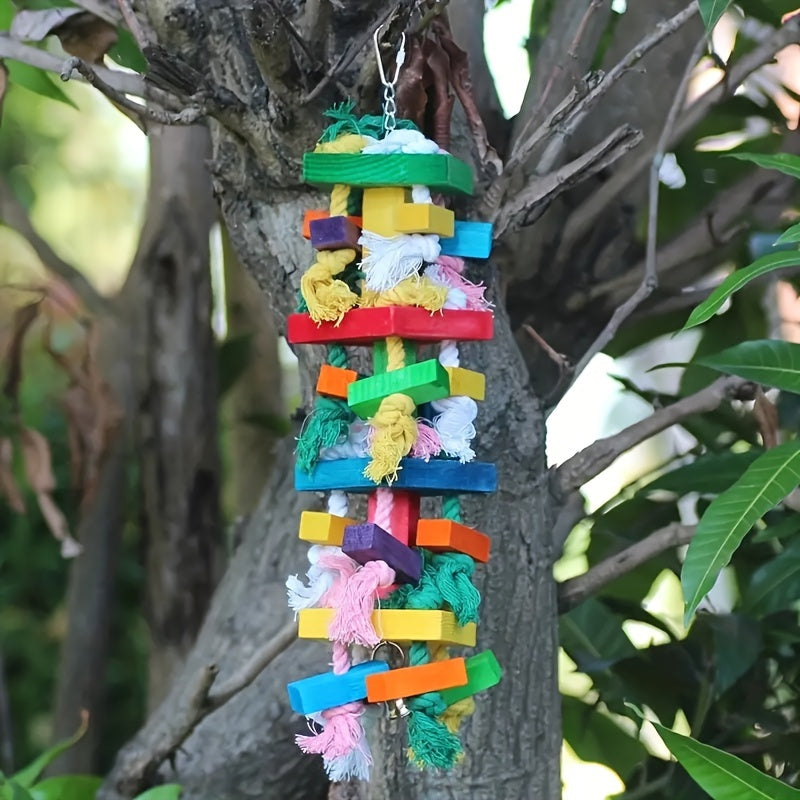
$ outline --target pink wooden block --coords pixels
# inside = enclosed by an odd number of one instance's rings
[[[414,545],[413,537],[416,530],[420,514],[420,496],[416,493],[407,491],[386,489],[382,491],[392,492],[392,507],[388,532],[395,538],[407,546]],[[369,494],[367,518],[368,522],[375,522],[378,504],[378,492]]]

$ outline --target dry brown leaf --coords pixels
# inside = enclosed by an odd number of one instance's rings
[[[72,558],[78,556],[82,551],[81,545],[71,536],[66,518],[48,492],[38,492],[36,496],[41,511],[47,525],[54,537],[61,543],[60,551],[62,558]]]
[[[64,50],[71,55],[80,58],[88,63],[101,64],[105,55],[116,43],[118,39],[117,28],[104,20],[90,13],[84,13],[72,17],[53,31],[58,36]]]
[[[53,347],[51,337],[51,325],[45,327],[44,340],[45,349],[70,378],[70,384],[62,396],[62,404],[67,418],[72,486],[80,493],[83,508],[91,499],[98,480],[102,464],[122,420],[122,413],[98,366],[96,352],[99,335],[96,326],[89,328],[82,351],[69,354],[61,353]]]
[[[0,440],[0,492],[5,495],[9,505],[12,509],[18,513],[25,513],[25,508],[24,499],[18,484],[13,474],[13,445],[10,437],[5,437]]]
[[[57,35],[65,51],[89,63],[100,63],[107,52],[116,43],[118,36],[115,26],[87,11],[75,8],[55,8],[40,10],[21,10],[14,18],[9,32],[11,37],[23,41],[41,41],[50,35]]]
[[[54,490],[56,485],[52,467],[51,453],[49,444],[44,436],[34,429],[23,428],[21,432],[21,441],[26,477],[32,489],[38,494],[44,492],[50,492]]]
[[[777,408],[759,387],[756,394],[753,411],[765,449],[769,449],[777,446],[779,433],[779,420]]]
[[[6,367],[6,377],[3,387],[3,393],[12,401],[12,405],[16,406],[20,382],[22,375],[22,354],[24,338],[30,326],[38,316],[39,310],[39,302],[19,307],[15,312],[13,321],[11,338],[5,355]]]
[[[406,44],[407,53],[406,60],[400,73],[396,89],[396,96],[398,108],[403,118],[413,120],[421,130],[425,130],[425,113],[428,100],[427,96],[425,78],[425,60],[423,50],[418,37],[410,36]]]

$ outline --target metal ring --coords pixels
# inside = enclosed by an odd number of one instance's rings
[[[371,653],[370,660],[372,661],[376,660],[376,655],[382,647],[393,647],[399,653],[401,660],[401,666],[405,665],[406,660],[406,656],[405,652],[400,645],[395,642],[387,640],[382,640],[376,645],[374,647]]]

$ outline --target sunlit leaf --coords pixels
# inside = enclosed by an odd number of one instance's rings
[[[795,250],[768,254],[761,257],[747,267],[737,270],[730,275],[710,294],[708,298],[695,308],[682,328],[689,329],[706,321],[716,314],[730,296],[754,279],[771,271],[800,265],[800,251]]]
[[[688,623],[701,601],[714,585],[721,570],[726,565],[746,534],[758,519],[790,493],[800,483],[800,441],[795,440],[781,445],[762,454],[736,483],[714,500],[703,515],[687,551],[681,574],[681,579],[686,606],[685,618]]]
[[[77,109],[78,107],[75,103],[48,75],[45,71],[13,60],[7,60],[6,65],[9,72],[10,84],[20,86],[41,96],[67,104]]]
[[[767,169],[774,169],[795,178],[800,178],[800,156],[785,153],[769,154],[745,153],[738,152],[726,154],[728,157],[750,162]]]
[[[756,382],[791,392],[800,393],[800,345],[780,340],[752,340],[746,341],[718,353],[700,358],[697,363]]]
[[[757,569],[753,574],[744,595],[744,607],[753,614],[767,614],[777,611],[790,608],[800,600],[800,540],[795,540],[781,553]]]
[[[773,778],[762,773],[752,766],[730,754],[676,733],[658,724],[652,723],[670,751],[689,774],[713,800],[800,800],[800,792]]]
[[[621,727],[611,718],[601,711],[574,697],[562,695],[562,717],[564,737],[579,758],[587,762],[595,762],[607,765],[617,773],[625,781],[646,756],[647,752],[641,742]]]
[[[182,787],[178,784],[165,784],[148,790],[142,794],[138,795],[134,800],[178,800],[182,791]]]
[[[30,764],[15,774],[12,779],[27,789],[33,786],[45,768],[64,752],[74,745],[85,733],[88,728],[88,714],[83,713],[80,726],[73,736],[56,744],[44,752]]]
[[[11,1],[12,0],[0,0],[0,31],[7,31],[10,27],[16,12],[16,9]]]
[[[730,5],[733,0],[698,0],[701,16],[707,32],[710,33],[719,20]]]
[[[93,800],[102,783],[102,778],[94,776],[78,775],[64,775],[45,779],[31,788],[30,793],[33,800]]]
[[[795,243],[800,242],[800,223],[796,223],[789,228],[776,240],[774,244],[779,245],[789,243]]]

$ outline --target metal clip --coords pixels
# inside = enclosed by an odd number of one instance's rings
[[[380,47],[380,34],[387,22],[378,26],[374,33],[373,39],[380,80],[384,88],[383,99],[383,126],[386,135],[396,129],[396,116],[397,110],[395,94],[395,86],[398,80],[399,74],[405,60],[406,53],[405,48],[406,37],[404,31],[401,35],[401,42],[396,54],[394,75],[391,80],[387,79],[383,66]]]
[[[391,720],[395,720],[407,717],[411,714],[411,710],[406,705],[403,699],[398,698],[387,704],[388,718]]]
[[[392,721],[408,717],[412,712],[406,705],[403,699],[396,699],[384,703],[387,713],[388,719]],[[378,652],[384,647],[394,648],[400,656],[400,666],[404,666],[406,661],[406,655],[401,646],[394,641],[383,640],[373,647],[370,660],[375,660]]]

